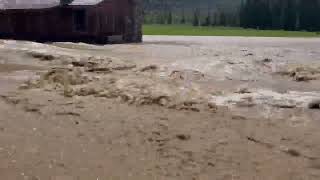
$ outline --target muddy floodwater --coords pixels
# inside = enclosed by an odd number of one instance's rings
[[[144,42],[140,44],[95,45],[80,43],[48,43],[44,44],[26,41],[0,40],[0,179],[49,180],[127,179],[140,180],[307,180],[320,180],[320,39],[314,38],[197,37],[169,36],[144,36]]]

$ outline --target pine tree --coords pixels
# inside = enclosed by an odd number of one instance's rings
[[[186,22],[185,14],[185,10],[183,8],[181,20],[180,22],[181,24],[185,24]]]
[[[162,13],[158,15],[158,21],[157,19],[158,23],[159,24],[165,24],[165,18],[163,14]]]
[[[316,22],[315,27],[316,25],[315,30],[319,32],[320,30],[320,1],[317,1],[316,9],[318,9],[318,11],[316,11],[316,16],[315,20]]]
[[[317,27],[319,23],[319,19],[317,19],[319,16],[319,1],[317,0],[301,0],[300,3],[300,9],[301,7],[300,16],[300,27],[304,30],[313,31],[317,30]]]
[[[291,0],[286,0],[285,5],[284,23],[284,25],[283,25],[285,30],[295,30],[296,22],[295,5],[293,1]]]
[[[209,11],[208,13],[203,24],[201,25],[206,26],[210,26],[211,24],[211,16]]]
[[[170,10],[168,14],[167,23],[168,24],[172,24],[173,22],[172,11]]]
[[[194,12],[193,23],[192,22],[193,26],[199,26],[200,22],[199,17],[199,11],[197,8]]]
[[[222,26],[226,26],[227,24],[227,19],[226,14],[222,12],[220,15],[220,25]]]
[[[219,25],[219,18],[217,13],[215,12],[213,16],[212,25],[212,26],[216,26]]]
[[[240,15],[240,26],[243,27],[247,27],[246,11],[246,6],[244,0],[241,0],[240,12],[239,17]]]

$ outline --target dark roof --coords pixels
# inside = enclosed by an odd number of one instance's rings
[[[34,9],[49,8],[57,6],[60,4],[60,0],[0,0],[0,9]],[[103,1],[104,0],[74,0],[68,5],[94,5],[99,3]]]

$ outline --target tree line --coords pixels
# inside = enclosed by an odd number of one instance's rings
[[[320,0],[246,0],[241,3],[240,16],[240,26],[247,28],[272,29],[299,30],[318,31],[320,30]]]
[[[150,16],[152,15],[145,14],[145,23],[150,24],[191,24],[194,26],[239,26],[240,22],[238,15],[237,15],[233,13],[219,12],[209,13],[205,16],[199,9],[195,9],[192,13],[188,14],[182,13],[178,15],[177,14],[177,13],[170,11],[165,12],[167,13],[160,13]]]
[[[320,31],[320,0],[241,0],[238,8],[234,8],[231,10],[227,8],[220,8],[213,5],[212,6],[208,5],[203,7],[196,7],[196,1],[194,7],[188,7],[182,6],[178,7],[173,5],[167,1],[162,0],[154,10],[149,9],[145,11],[145,23],[166,24],[191,24],[195,26],[238,26],[246,28],[265,29],[303,30],[312,31]]]

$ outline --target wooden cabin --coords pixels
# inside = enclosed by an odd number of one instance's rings
[[[142,42],[142,9],[141,0],[5,0],[0,0],[0,29],[0,38],[5,39],[27,40],[44,42],[47,41],[65,41],[76,42],[101,43],[119,43]]]

